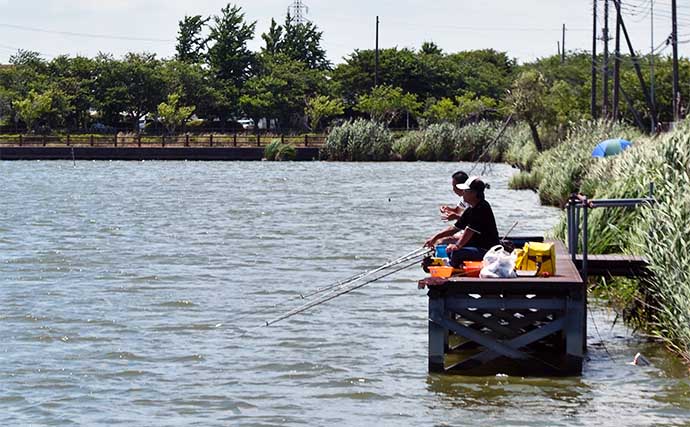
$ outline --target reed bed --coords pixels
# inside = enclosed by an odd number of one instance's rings
[[[648,259],[653,276],[642,281],[618,280],[600,284],[608,298],[619,305],[628,320],[640,325],[664,342],[690,363],[690,123],[681,124],[675,131],[656,138],[641,136],[632,130],[601,123],[580,126],[571,136],[570,141],[540,157],[535,168],[548,176],[549,183],[543,178],[538,190],[545,193],[544,199],[562,204],[567,191],[579,191],[592,198],[634,198],[648,195],[650,184],[654,184],[657,204],[636,209],[596,209],[591,212],[588,232],[590,253],[623,253],[643,255]],[[589,152],[598,141],[618,136],[631,137],[635,146],[620,155],[601,159],[592,159]],[[554,232],[560,237],[565,237],[565,217]],[[576,154],[567,157],[566,152]]]

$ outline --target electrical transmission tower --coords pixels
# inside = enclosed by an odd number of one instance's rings
[[[291,16],[295,23],[299,24],[303,24],[308,21],[306,17],[310,9],[300,0],[294,0],[292,4],[288,8],[288,14]]]

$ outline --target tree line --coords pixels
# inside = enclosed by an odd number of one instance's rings
[[[558,54],[521,65],[505,53],[489,49],[447,53],[431,42],[424,42],[419,49],[390,48],[379,51],[379,86],[374,86],[375,54],[373,49],[355,50],[338,64],[331,64],[322,45],[322,32],[311,22],[299,23],[289,14],[260,35],[263,44],[259,51],[252,51],[247,44],[256,37],[256,22],[248,19],[240,7],[229,3],[214,16],[186,16],[180,20],[175,57],[162,59],[151,53],[130,53],[119,59],[103,52],[94,58],[61,56],[46,62],[37,52],[21,51],[11,57],[8,65],[0,65],[0,125],[4,131],[21,130],[44,132],[64,129],[85,131],[128,128],[138,133],[142,120],[148,118],[161,130],[169,133],[193,129],[233,130],[238,119],[249,118],[282,132],[320,132],[334,121],[365,117],[395,128],[423,126],[434,123],[465,123],[486,119],[502,119],[511,114],[527,123],[539,148],[544,136],[561,135],[571,123],[590,117],[591,60],[586,52],[570,52],[563,63]],[[623,56],[621,79],[627,102],[621,102],[622,119],[633,123],[650,121],[645,98],[628,56]],[[656,56],[656,104],[662,121],[671,121],[671,64],[669,58]],[[690,63],[683,58],[680,65],[681,81],[690,81]],[[683,99],[687,99],[688,88],[682,86]]]

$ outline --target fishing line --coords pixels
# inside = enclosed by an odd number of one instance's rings
[[[265,322],[264,327],[268,327],[281,321],[302,313],[312,308],[323,304],[340,296],[347,294],[363,287],[369,284],[411,267],[418,264],[418,260],[414,260],[412,263],[408,264],[375,278],[356,285],[351,286],[344,289],[332,291],[332,293],[306,304],[289,311],[281,316]]]
[[[615,358],[612,356],[607,347],[601,335],[595,320],[591,307],[588,304],[588,312],[589,310],[591,320],[596,332],[605,351],[610,360],[614,362],[617,362]]]

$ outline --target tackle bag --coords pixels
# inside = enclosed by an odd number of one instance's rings
[[[536,275],[541,275],[547,273],[550,275],[556,275],[556,256],[555,245],[552,243],[526,242],[522,250],[519,250],[516,262],[516,269],[523,271],[536,271]]]

